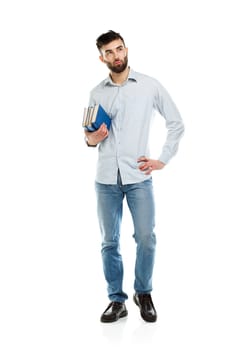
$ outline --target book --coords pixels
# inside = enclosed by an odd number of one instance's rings
[[[105,123],[108,129],[110,129],[111,123],[111,119],[107,112],[104,109],[100,104],[96,104],[95,106],[91,106],[87,107],[84,108],[83,120],[82,124],[84,128],[85,128],[89,131],[94,131],[98,129],[101,125],[101,124]]]

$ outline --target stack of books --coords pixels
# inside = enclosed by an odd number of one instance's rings
[[[109,116],[100,104],[97,104],[97,105],[84,108],[83,122],[82,125],[86,130],[90,131],[94,131],[98,129],[101,125],[101,124],[105,123],[108,129],[110,129],[111,123],[111,119]]]

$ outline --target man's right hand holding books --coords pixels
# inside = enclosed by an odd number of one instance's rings
[[[86,139],[88,146],[95,146],[102,141],[107,137],[109,132],[105,123],[103,123],[98,130],[90,132],[85,130]]]

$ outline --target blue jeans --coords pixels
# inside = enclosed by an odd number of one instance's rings
[[[129,297],[123,290],[123,263],[120,251],[120,225],[122,220],[123,206],[123,200],[126,195],[127,203],[133,219],[134,231],[133,237],[136,243],[136,252],[135,271],[134,290],[138,293],[150,293],[152,290],[152,278],[154,263],[156,243],[156,237],[154,232],[155,222],[155,209],[152,182],[152,178],[139,183],[122,185],[120,175],[118,175],[118,180],[116,185],[107,185],[96,182],[97,205],[98,217],[102,238],[102,250],[101,248],[104,275],[107,283],[108,296],[111,301],[116,301],[123,302]]]

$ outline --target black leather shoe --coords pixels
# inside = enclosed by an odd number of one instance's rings
[[[110,303],[102,315],[100,320],[102,321],[100,322],[112,322],[116,321],[120,318],[127,316],[128,313],[126,307],[124,303],[114,301]]]
[[[145,321],[150,322],[155,322],[157,319],[157,314],[150,294],[139,294],[135,293],[133,298],[136,305],[140,308],[140,312],[141,316]]]

